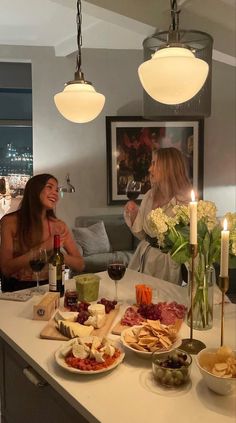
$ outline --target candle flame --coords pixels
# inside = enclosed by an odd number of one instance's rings
[[[225,232],[227,229],[227,219],[225,218],[223,222],[223,228]]]
[[[191,199],[193,203],[195,200],[195,195],[194,190],[191,190]]]

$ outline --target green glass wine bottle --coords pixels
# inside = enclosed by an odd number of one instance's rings
[[[64,256],[60,249],[60,235],[54,235],[54,247],[53,252],[50,258],[49,259],[49,291],[54,292],[60,292],[60,293],[61,298],[64,294],[64,273],[65,271]]]

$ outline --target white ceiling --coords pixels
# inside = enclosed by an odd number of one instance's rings
[[[76,31],[76,0],[0,0],[0,45],[51,46],[55,48],[55,54],[61,56],[67,55],[77,50]],[[142,43],[145,37],[154,33],[156,25],[150,5],[152,0],[135,1],[144,8],[146,13],[142,13],[143,23],[135,9],[130,8],[128,13],[125,9],[125,2],[108,0],[82,0],[82,25],[83,47],[92,48],[115,48],[142,49]],[[208,22],[211,29],[211,34],[220,30],[222,38],[223,32],[233,38],[230,52],[215,48],[213,57],[217,60],[236,66],[235,49],[236,17],[236,0],[179,0],[178,4],[181,10],[181,16],[186,11],[192,17],[193,23],[201,21]],[[165,16],[165,25],[162,29],[166,30],[166,16],[169,16],[170,4],[169,0],[154,0],[158,13],[159,21]],[[135,0],[127,0],[127,9]],[[205,30],[195,25],[193,29]],[[104,5],[108,5],[111,10],[106,9]]]

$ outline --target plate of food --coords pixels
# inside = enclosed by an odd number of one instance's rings
[[[172,350],[180,346],[182,342],[177,329],[175,325],[169,325],[169,326],[161,324],[160,321],[147,320],[146,322],[141,325],[131,327],[122,331],[121,336],[121,340],[124,346],[130,350],[142,356],[151,356],[153,352],[167,352]]]
[[[123,361],[125,354],[122,348],[118,342],[109,339],[105,337],[101,338],[94,336],[86,336],[88,337],[75,338],[62,345],[55,353],[55,359],[58,365],[69,372],[79,374],[94,374],[103,373],[111,370],[118,366]]]

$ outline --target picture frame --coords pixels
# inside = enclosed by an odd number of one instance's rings
[[[108,205],[120,205],[125,204],[128,200],[126,193],[126,185],[130,179],[141,180],[142,184],[142,191],[137,200],[141,201],[144,195],[150,187],[149,176],[148,170],[151,162],[152,150],[154,148],[176,147],[182,152],[186,161],[187,172],[192,183],[198,199],[201,199],[203,194],[203,156],[204,134],[204,119],[189,118],[175,118],[161,117],[155,120],[148,120],[138,116],[106,116],[106,138],[107,160],[107,201]]]

